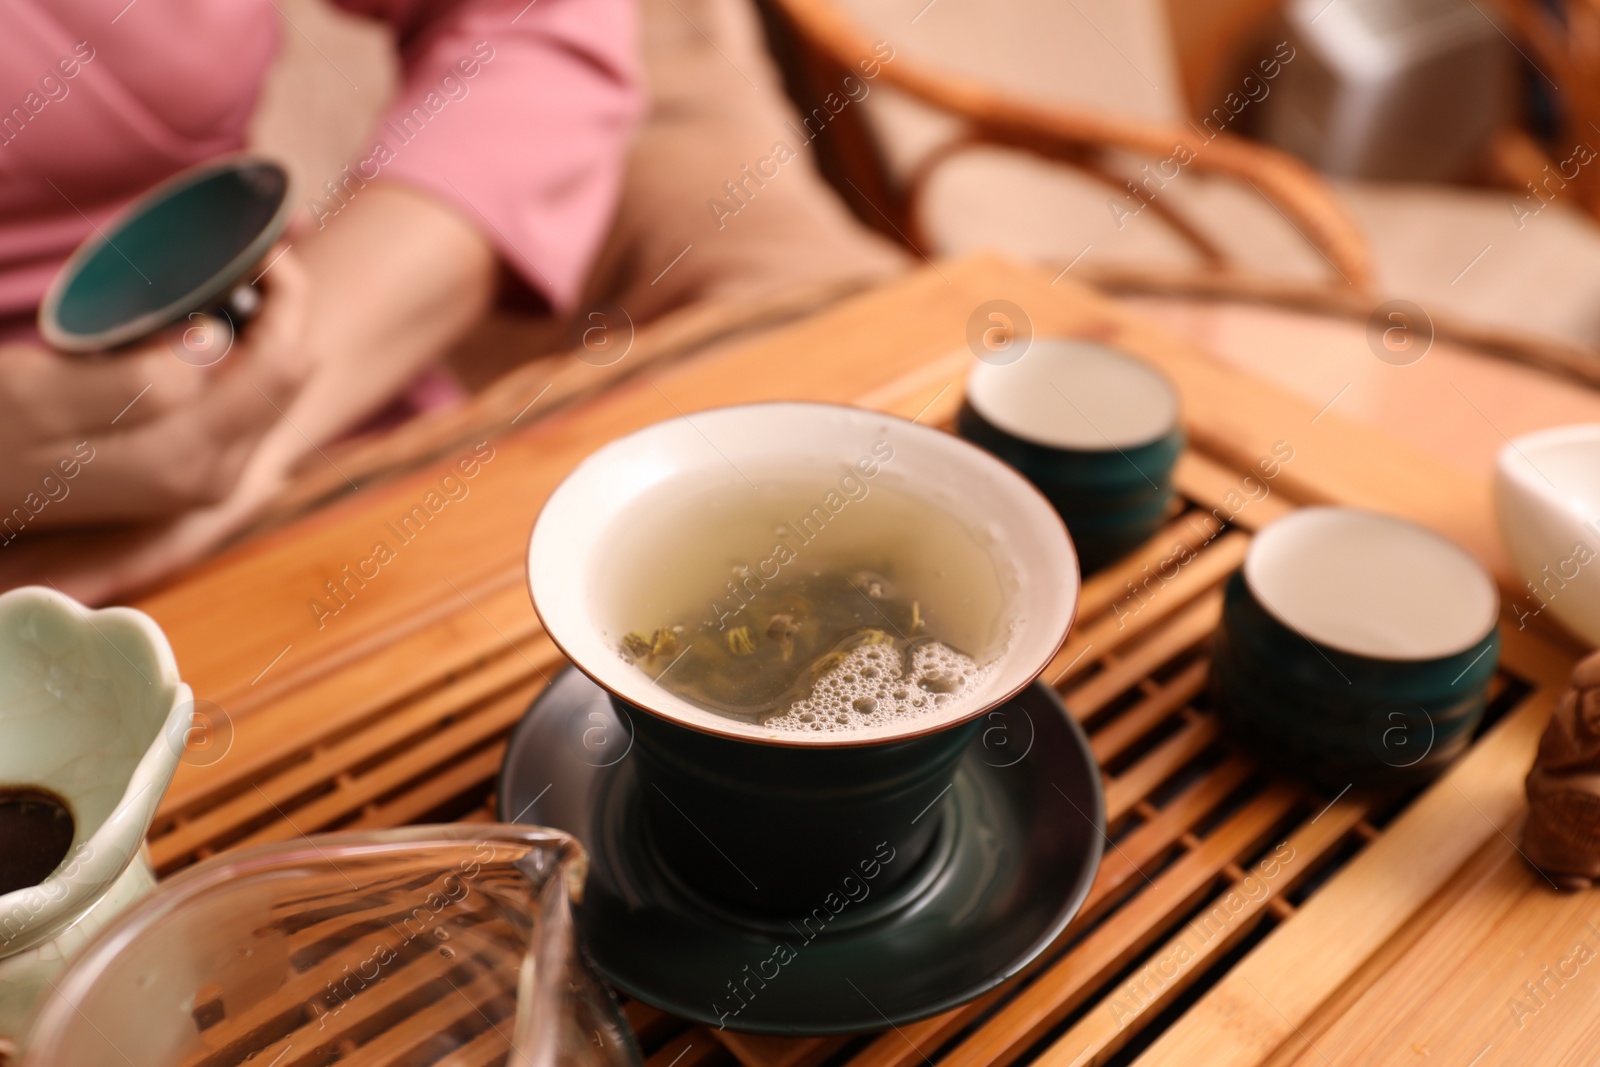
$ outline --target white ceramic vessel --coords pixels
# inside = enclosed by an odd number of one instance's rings
[[[586,458],[553,493],[539,516],[530,543],[529,578],[533,601],[546,630],[571,661],[609,692],[694,729],[731,738],[822,746],[872,743],[952,726],[1005,702],[1037,677],[1059,649],[1075,615],[1080,583],[1076,556],[1060,518],[1045,498],[1011,467],[952,435],[880,413],[827,404],[780,402],[731,406],[658,423],[612,442]],[[775,735],[764,726],[717,715],[656,684],[656,679],[621,654],[615,630],[594,590],[609,584],[623,554],[652,551],[657,529],[640,500],[706,499],[716,494],[744,494],[801,474],[815,484],[816,516],[841,515],[879,486],[888,486],[971,522],[971,534],[989,546],[989,554],[1008,568],[1006,616],[1010,635],[992,673],[937,716],[836,733]],[[903,552],[913,536],[906,530],[899,539]],[[789,558],[800,558],[812,550],[802,545]],[[718,592],[708,583],[707,601]]]
[[[1600,645],[1600,424],[1583,424],[1543,430],[1514,439],[1500,452],[1495,473],[1495,505],[1504,542],[1525,587],[1511,602],[1512,612],[1521,623],[1547,611],[1592,645]]]
[[[92,611],[54,590],[28,586],[0,595],[0,789],[42,789],[64,800],[74,816],[74,836],[65,858],[41,884],[0,895],[0,1047],[19,1040],[33,1003],[65,960],[115,913],[154,886],[154,877],[142,843],[183,751],[193,707],[192,691],[179,680],[173,654],[162,632],[148,616],[125,607]]]

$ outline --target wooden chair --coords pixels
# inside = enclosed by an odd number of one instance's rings
[[[916,252],[940,254],[925,238],[919,207],[933,172],[962,152],[989,145],[1017,149],[1088,175],[1123,193],[1123,179],[1106,165],[1109,159],[1126,167],[1126,155],[1164,161],[1181,145],[1194,157],[1183,169],[1249,183],[1318,254],[1327,269],[1318,283],[1241,268],[1177,208],[1158,195],[1145,204],[1199,255],[1200,271],[1143,264],[1075,267],[1075,274],[1110,290],[1268,304],[1364,321],[1380,302],[1373,248],[1341,195],[1315,171],[1288,154],[1229,132],[1202,138],[1193,122],[1169,121],[1043,101],[960,72],[939,68],[901,50],[877,68],[876,81],[963,123],[964,133],[923,157],[908,178],[896,180],[863,117],[847,108],[834,120],[837,132],[816,142],[823,170],[863,219],[898,237]],[[846,8],[883,0],[759,0],[767,10],[769,33],[790,77],[790,93],[802,102],[821,99],[874,53],[874,41]],[[1434,335],[1590,385],[1600,387],[1600,356],[1589,346],[1505,326],[1430,306]],[[1201,110],[1251,32],[1248,22],[1271,16],[1278,0],[1216,1],[1215,8],[1192,14],[1188,35],[1206,37],[1201,62],[1184,65],[1169,57],[1182,93],[1179,113]],[[1595,28],[1591,43],[1600,50],[1600,1],[1571,0],[1585,12],[1578,24]],[[1185,0],[1166,0],[1157,16],[1174,21],[1193,5]],[[1540,48],[1580,49],[1561,41],[1545,27]],[[1600,68],[1593,75],[1596,122],[1600,126]],[[1497,0],[1503,6],[1538,9],[1537,0]],[[1600,184],[1600,163],[1588,177]],[[1388,209],[1404,213],[1403,200]],[[1111,49],[1122,50],[1101,32]]]
[[[1020,149],[1049,160],[1068,164],[1122,192],[1125,182],[1105,165],[1107,153],[1118,150],[1159,162],[1187,155],[1185,166],[1201,173],[1224,175],[1252,183],[1325,259],[1335,274],[1357,292],[1368,293],[1373,284],[1371,256],[1364,235],[1323,180],[1305,164],[1283,152],[1225,131],[1212,137],[1202,136],[1192,124],[1156,122],[1038,102],[965,76],[924,66],[917,58],[897,52],[892,61],[878,65],[877,80],[965,123],[967,133],[926,155],[902,190],[883,174],[870,152],[835,153],[826,161],[864,196],[863,190],[879,190],[895,230],[916,249],[924,248],[917,208],[931,174],[951,156],[982,144]],[[818,98],[875,56],[873,41],[831,0],[768,0],[789,36],[791,68],[798,61],[809,96]],[[1211,271],[1226,272],[1231,266],[1216,245],[1158,195],[1146,203],[1194,249]],[[859,146],[862,137],[853,131],[840,136],[848,144]]]
[[[1591,153],[1600,150],[1600,6],[1590,0],[1493,0],[1510,33],[1514,35],[1526,61],[1535,68],[1529,75],[1539,92],[1558,85],[1552,129],[1546,145],[1521,128],[1509,129],[1496,145],[1494,162],[1499,176],[1520,191],[1525,185],[1540,186],[1554,170],[1562,187],[1571,183],[1570,195],[1590,215],[1600,219],[1600,168],[1593,159],[1584,164],[1571,157],[1576,146],[1588,146]]]
[[[1158,197],[1149,206],[1196,252],[1206,268],[1200,272],[1141,268],[1102,268],[1082,273],[1112,291],[1187,295],[1198,299],[1256,302],[1356,320],[1366,319],[1377,301],[1369,243],[1333,189],[1311,169],[1287,154],[1227,132],[1204,141],[1186,124],[1045,103],[896,54],[892,62],[879,64],[874,79],[965,123],[965,135],[924,159],[903,189],[890,173],[858,108],[844,108],[813,143],[823,174],[864,220],[916,253],[928,248],[917,222],[917,203],[938,163],[976,145],[999,144],[1072,166],[1120,192],[1121,184],[1105,163],[1118,152],[1165,160],[1181,144],[1194,153],[1193,170],[1250,182],[1321,256],[1328,269],[1321,283],[1309,285],[1240,270],[1197,228]],[[692,307],[641,332],[627,362],[601,368],[577,359],[544,360],[512,371],[460,410],[433,414],[390,433],[348,443],[335,450],[340,466],[362,480],[403,472],[478,435],[525,423],[528,398],[540,395],[539,413],[594,394],[630,372],[807,314],[859,287],[850,281],[803,287],[768,297]],[[873,53],[873,42],[833,0],[757,0],[791,96],[801,102],[820,100]],[[1435,312],[1435,336],[1592,385],[1600,385],[1600,363],[1587,348],[1500,330]],[[1258,15],[1275,0],[1244,0],[1200,13],[1208,24],[1207,62],[1183,71],[1183,104],[1189,108],[1212,92],[1240,31],[1241,11]],[[333,472],[311,467],[268,517],[269,526],[339,492],[345,483]]]
[[[1106,162],[1121,152],[1162,160],[1181,144],[1193,153],[1192,169],[1251,183],[1318,253],[1328,269],[1321,283],[1308,285],[1242,271],[1181,213],[1156,197],[1149,206],[1200,256],[1202,272],[1108,267],[1082,273],[1112,291],[1177,293],[1203,299],[1258,302],[1360,320],[1374,309],[1373,262],[1367,240],[1333,189],[1298,159],[1227,132],[1205,141],[1184,123],[1045,103],[899,55],[878,67],[875,79],[965,124],[963,137],[923,160],[904,189],[891,175],[858,108],[844,108],[814,145],[821,170],[861,218],[916,253],[928,248],[917,223],[917,203],[939,162],[976,145],[1002,145],[1069,165],[1118,191],[1122,188]],[[478,436],[526,424],[528,399],[539,396],[538,415],[605,389],[627,374],[815,311],[860,286],[849,280],[801,287],[792,291],[689,308],[641,331],[628,360],[612,366],[596,366],[571,356],[539,361],[510,372],[459,410],[431,414],[391,432],[346,443],[333,451],[341,468],[364,482],[405,472]],[[820,100],[873,52],[873,42],[832,0],[758,0],[791,96],[800,102]],[[1587,348],[1514,334],[1435,313],[1436,336],[1598,386],[1600,365]],[[262,523],[272,526],[341,492],[346,484],[334,471],[311,465]],[[1209,64],[1183,73],[1184,102],[1191,106],[1213,87],[1230,46],[1219,38],[1208,45]],[[1245,6],[1257,12],[1272,0],[1251,0]]]

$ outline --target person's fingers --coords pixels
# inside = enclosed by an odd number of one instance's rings
[[[151,423],[196,402],[222,375],[220,369],[239,355],[264,393],[280,403],[302,384],[311,367],[311,355],[303,337],[309,309],[309,279],[292,251],[279,247],[263,261],[270,265],[258,279],[266,295],[260,315],[238,339],[227,320],[197,313],[152,338],[116,352],[85,355],[64,354],[31,344],[0,346],[0,411],[7,415],[0,437],[27,442],[70,437],[76,439]]]
[[[258,277],[265,296],[259,316],[248,325],[244,337],[249,370],[263,392],[277,400],[292,394],[305,380],[314,365],[306,335],[311,295],[309,277],[291,250],[283,249],[268,256],[269,267]]]
[[[6,550],[0,553],[0,587],[46,583],[92,607],[128,593],[161,577],[164,568],[151,565],[150,556],[159,551],[170,527],[165,526],[80,529],[43,534],[33,531],[8,541],[0,534]],[[179,559],[164,570],[169,571],[188,561]]]
[[[29,466],[44,469],[77,446],[91,456],[69,497],[40,515],[37,525],[48,528],[86,522],[137,521],[172,518],[194,507],[214,503],[233,490],[243,469],[268,433],[287,424],[290,399],[301,383],[296,375],[264,370],[274,355],[273,345],[298,346],[293,322],[279,323],[282,332],[251,336],[238,364],[214,378],[205,393],[188,405],[147,423],[90,436],[80,445],[59,441],[28,451]],[[290,425],[283,432],[299,435]]]
[[[194,312],[162,331],[158,339],[179,362],[200,369],[217,366],[230,354],[239,335],[232,321],[225,313]]]
[[[114,355],[68,355],[31,345],[0,347],[0,411],[6,412],[8,425],[0,429],[0,433],[12,440],[32,441],[85,436],[149,422],[193,402],[205,390],[208,375],[202,370],[176,360],[166,346],[157,341]]]
[[[277,246],[263,259],[267,266],[257,277],[256,283],[263,291],[265,298],[260,312],[253,325],[280,340],[298,337],[304,328],[310,300],[310,279],[299,259],[288,246]]]
[[[220,379],[197,405],[104,441],[97,450],[108,461],[94,470],[102,518],[130,519],[155,517],[218,501],[232,490],[242,469],[266,433],[285,420],[284,401],[267,390],[283,384],[280,378],[259,381],[255,375],[236,371]]]
[[[0,516],[0,542],[28,530],[37,532],[91,524],[168,521],[224,498],[231,491],[271,424],[259,418],[254,426],[237,425],[235,436],[221,441],[211,438],[198,423],[176,416],[126,434],[87,440],[74,447],[70,472],[30,465],[44,474],[31,480],[28,493],[18,497],[18,507]]]
[[[54,415],[30,428],[32,435],[13,433],[15,470],[28,490],[48,475],[52,480],[42,492],[57,494],[34,512],[17,515],[17,523],[39,529],[83,523],[172,519],[189,510],[225,499],[269,431],[287,421],[286,411],[312,366],[304,334],[308,318],[309,282],[299,263],[287,250],[273,259],[261,279],[267,292],[261,313],[218,360],[218,372],[184,363],[158,341],[117,357],[80,366],[58,365],[71,358],[36,350],[17,353],[28,365],[15,379],[18,389],[49,393],[46,382],[79,384],[80,377],[100,392],[76,416]],[[164,385],[160,404],[152,404],[139,420],[128,417],[157,391],[145,382],[106,417],[104,402],[113,395],[113,384],[133,385],[151,373],[162,373],[162,381],[199,382],[179,394]],[[62,458],[77,456],[76,479],[52,473]],[[0,426],[0,442],[9,434]]]
[[[230,499],[221,505],[188,514],[176,521],[137,526],[71,530],[18,538],[0,553],[0,588],[43,581],[91,606],[126,597],[149,586],[208,553],[251,518],[250,501]]]

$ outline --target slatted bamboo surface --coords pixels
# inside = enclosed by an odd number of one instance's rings
[[[504,1062],[510,1018],[516,1009],[518,963],[527,935],[492,905],[493,894],[516,893],[521,884],[494,885],[446,920],[417,907],[417,900],[450,892],[454,869],[448,866],[429,878],[413,870],[373,869],[348,859],[293,899],[278,899],[264,923],[288,933],[279,947],[294,975],[269,994],[240,1007],[217,985],[214,998],[201,1000],[191,1010],[199,1031],[197,1047],[183,1062],[183,1067],[237,1067],[254,1061],[286,1067],[321,1067],[328,1063],[366,1067],[403,1063],[468,1065]],[[358,977],[381,958],[384,978],[369,984]],[[479,876],[489,883],[519,881],[485,873]]]
[[[162,874],[224,849],[321,831],[493,816],[488,800],[509,729],[563,663],[533,615],[523,583],[524,542],[541,502],[568,469],[605,440],[651,422],[730,402],[790,397],[856,403],[948,426],[959,402],[968,316],[997,296],[1024,307],[1036,332],[1100,337],[1164,366],[1181,390],[1192,447],[1176,471],[1181,498],[1163,532],[1133,556],[1086,582],[1076,628],[1045,675],[1089,733],[1106,785],[1110,845],[1081,915],[1026,973],[971,1004],[928,1020],[850,1039],[788,1040],[707,1031],[635,1002],[626,1008],[651,1067],[740,1062],[745,1067],[1005,1067],[1010,1064],[1415,1062],[1419,1049],[1542,1048],[1541,1064],[1580,1054],[1600,964],[1582,972],[1509,1031],[1489,1019],[1546,961],[1563,959],[1579,918],[1596,913],[1596,897],[1559,897],[1520,863],[1511,845],[1522,809],[1520,780],[1574,655],[1559,639],[1504,625],[1505,647],[1484,735],[1446,777],[1416,797],[1317,792],[1278,778],[1231,747],[1205,698],[1209,638],[1218,620],[1221,582],[1241,561],[1253,531],[1302,502],[1335,501],[1380,507],[1435,526],[1498,567],[1485,485],[1227,369],[1085,289],[1027,268],[977,258],[944,264],[758,338],[739,339],[491,440],[463,498],[450,500],[373,578],[352,582],[346,573],[453,467],[453,462],[351,497],[234,552],[141,603],[171,635],[185,676],[225,720],[206,764],[182,767],[150,836],[151,855]],[[1489,954],[1525,941],[1530,954],[1517,974],[1488,972]],[[1294,453],[1270,481],[1256,467],[1281,441]]]

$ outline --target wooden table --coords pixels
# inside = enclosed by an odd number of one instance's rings
[[[1600,951],[1600,894],[1558,895],[1515,852],[1524,803],[1520,779],[1577,650],[1557,635],[1508,627],[1487,732],[1449,774],[1420,796],[1396,801],[1320,793],[1272,777],[1230,748],[1204,698],[1208,639],[1219,615],[1219,583],[1240,561],[1252,531],[1302,502],[1347,502],[1403,514],[1444,532],[1493,565],[1508,597],[1517,585],[1501,565],[1484,477],[1232,368],[1099,295],[1032,269],[980,257],[936,266],[797,323],[651,370],[600,398],[485,437],[472,477],[441,484],[464,455],[380,488],[363,491],[215,561],[139,604],[165,627],[196,694],[220,708],[222,759],[181,768],[150,837],[155,863],[167,873],[221,849],[332,829],[492,816],[487,799],[509,729],[562,663],[535,620],[522,579],[525,542],[541,503],[568,470],[603,441],[658,420],[729,403],[789,397],[859,404],[948,426],[972,355],[964,342],[970,314],[997,297],[1022,306],[1036,331],[1096,337],[1145,355],[1178,383],[1192,446],[1177,470],[1183,505],[1164,532],[1133,557],[1086,583],[1077,628],[1046,674],[1088,731],[1104,772],[1113,841],[1085,909],[1060,941],[1025,974],[974,1004],[919,1023],[846,1041],[757,1039],[690,1026],[639,1003],[627,1007],[652,1067],[691,1067],[736,1060],[748,1067],[1074,1064],[1591,1063],[1596,1042],[1600,961],[1548,980],[1579,943]],[[1198,555],[1172,578],[1130,594],[1181,542]],[[1294,456],[1268,484],[1242,480],[1281,441]],[[1201,521],[1212,513],[1232,520],[1220,535]],[[392,552],[373,572],[376,543]]]

